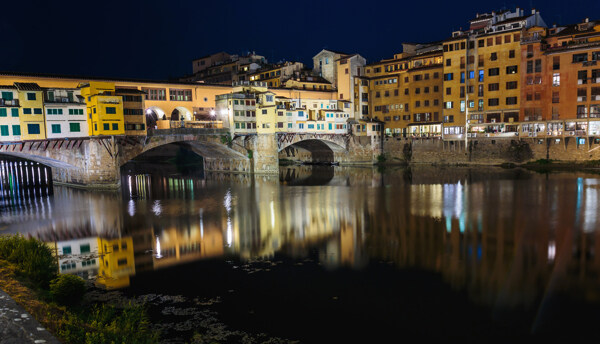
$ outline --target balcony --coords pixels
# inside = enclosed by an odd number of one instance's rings
[[[587,84],[587,78],[585,79],[578,79],[578,85]]]
[[[19,105],[19,101],[18,99],[8,100],[4,99],[0,99],[0,106],[11,106],[18,107]]]
[[[597,65],[597,61],[585,61],[587,62],[583,62],[583,67],[597,66],[595,65]]]
[[[64,103],[81,104],[85,104],[85,103],[82,98],[80,98],[58,97],[56,96],[51,99],[47,98],[43,99],[45,103]]]

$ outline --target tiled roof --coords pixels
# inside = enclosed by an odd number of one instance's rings
[[[25,83],[15,82],[14,85],[18,90],[23,91],[42,91],[42,88],[36,83]]]

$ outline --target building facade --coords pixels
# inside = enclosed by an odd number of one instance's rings
[[[14,85],[5,85],[0,87],[0,141],[21,141],[21,132],[19,100],[19,93]]]
[[[80,85],[81,94],[86,101],[88,117],[88,128],[90,136],[119,135],[124,135],[125,131],[123,112],[123,98],[115,94],[115,87],[114,83],[106,82],[91,82]]]
[[[27,83],[15,82],[14,85],[16,88],[20,105],[20,111],[19,115],[20,119],[21,140],[37,140],[46,138],[46,130],[44,113],[43,108],[43,90],[37,83]]]
[[[44,91],[44,106],[47,135],[48,139],[57,138],[88,137],[88,127],[86,105],[79,89],[55,88],[46,88]]]

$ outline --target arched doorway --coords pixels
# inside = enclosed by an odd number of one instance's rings
[[[146,118],[147,128],[155,128],[158,120],[165,120],[167,119],[165,114],[163,110],[157,107],[153,106],[145,110]]]
[[[177,107],[172,111],[171,116],[171,121],[179,121],[183,120],[184,121],[188,121],[192,120],[192,115],[191,111],[184,107]]]

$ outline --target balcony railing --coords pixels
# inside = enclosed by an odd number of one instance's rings
[[[18,99],[8,100],[4,99],[0,99],[0,106],[13,106],[18,107],[19,105],[19,101]]]
[[[56,96],[51,99],[48,98],[44,99],[44,102],[49,103],[67,103],[84,104],[84,103],[83,99],[74,98],[64,97],[56,97]]]

